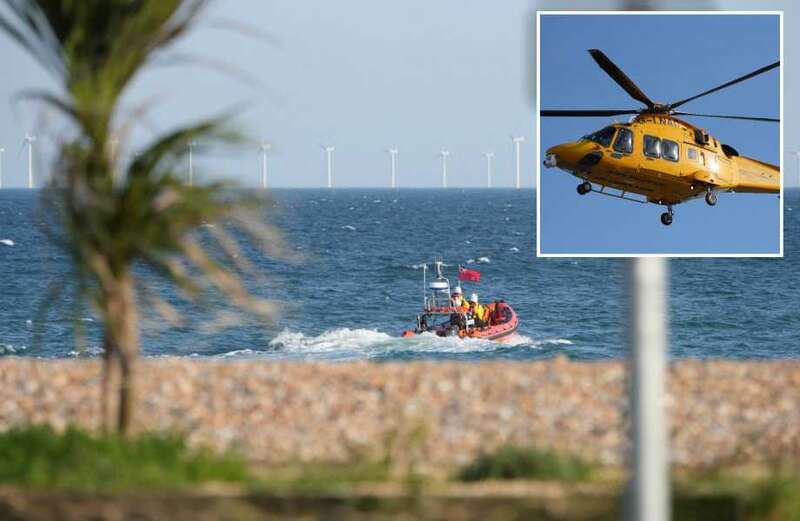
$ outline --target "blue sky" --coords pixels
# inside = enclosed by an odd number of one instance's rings
[[[550,109],[567,108],[639,108],[643,105],[632,99],[593,62],[586,49],[601,48],[651,98],[662,103],[682,99],[779,60],[779,24],[777,16],[701,16],[647,16],[549,15],[541,17],[541,107]],[[596,195],[580,196],[574,190],[579,181],[562,170],[541,169],[541,251],[545,253],[774,253],[779,251],[779,200],[777,195],[721,194],[717,206],[711,209],[701,199],[676,206],[674,223],[667,228],[658,221],[664,207],[631,203]],[[684,105],[680,109],[691,112],[779,117],[779,73],[775,70]],[[741,154],[775,164],[780,162],[779,125],[774,124],[686,117],[690,121],[708,130],[712,135],[738,149]],[[541,150],[555,144],[570,141],[611,122],[614,118],[541,118]]]

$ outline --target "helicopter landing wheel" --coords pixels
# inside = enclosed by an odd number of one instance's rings
[[[709,189],[705,195],[705,199],[706,203],[710,206],[715,206],[717,202],[717,194]]]
[[[590,192],[592,188],[591,184],[587,181],[585,181],[577,186],[577,190],[578,194],[583,195],[584,195]]]
[[[661,214],[660,218],[663,225],[668,226],[672,224],[673,220],[673,211],[671,206],[668,206],[668,211]]]

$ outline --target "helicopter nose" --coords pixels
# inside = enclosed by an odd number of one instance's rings
[[[602,156],[601,152],[594,150],[592,146],[582,143],[565,143],[547,149],[544,164],[547,168],[557,166],[562,169],[571,171],[588,168],[598,163]]]
[[[563,169],[571,170],[577,163],[581,156],[576,150],[575,144],[571,143],[563,143],[547,149],[544,164],[547,167],[553,167],[557,166]]]

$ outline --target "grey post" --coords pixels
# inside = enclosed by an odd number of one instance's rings
[[[628,341],[630,348],[629,382],[633,443],[631,473],[632,497],[628,512],[630,519],[638,521],[668,521],[670,517],[670,496],[665,399],[665,374],[668,326],[667,275],[667,259],[648,257],[630,259],[628,263],[629,319]]]

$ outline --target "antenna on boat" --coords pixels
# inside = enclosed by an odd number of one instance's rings
[[[427,265],[426,263],[423,263],[422,268],[423,266],[423,309],[427,309],[427,283],[426,279]]]

